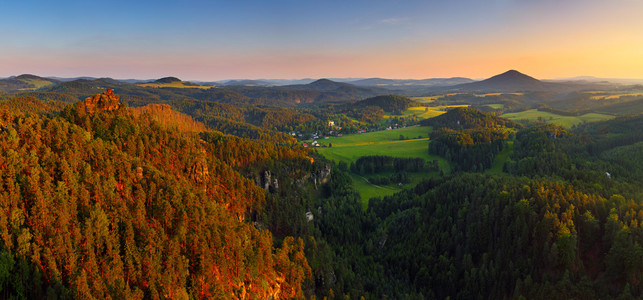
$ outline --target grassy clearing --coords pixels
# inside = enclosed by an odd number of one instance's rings
[[[355,188],[360,194],[361,198],[361,202],[363,209],[367,209],[369,200],[374,197],[382,197],[391,195],[401,191],[404,189],[409,189],[413,187],[423,180],[436,176],[440,176],[439,172],[423,172],[419,173],[408,173],[410,181],[410,183],[402,185],[401,188],[398,184],[380,185],[370,184],[368,176],[362,176],[352,173],[350,174]],[[378,174],[376,175],[385,175],[390,173]]]
[[[460,105],[453,105],[435,106],[431,108],[438,110],[445,111],[452,108],[464,107],[468,107],[471,106],[467,104],[464,104]]]
[[[459,107],[468,107],[471,105],[445,105],[441,106],[432,106],[426,107],[422,106],[418,107],[411,107],[402,113],[402,116],[409,116],[414,115],[421,119],[426,119],[438,116],[444,113],[449,109]],[[385,115],[385,119],[386,118],[394,117],[396,115],[389,114]]]
[[[185,82],[180,82],[176,81],[178,82],[164,83],[152,83],[138,84],[138,85],[143,87],[164,88],[193,88],[204,89],[215,88],[211,86],[207,86],[195,85],[185,84]]]
[[[605,95],[591,96],[590,99],[593,100],[607,100],[620,99],[618,98],[629,96],[634,97],[638,97],[643,96],[643,93],[633,93],[629,94],[615,94]]]
[[[317,148],[320,153],[330,160],[337,162],[343,161],[348,164],[355,161],[361,156],[372,155],[384,155],[396,157],[419,157],[428,161],[437,160],[441,170],[447,173],[450,171],[450,165],[442,158],[437,156],[429,155],[428,151],[429,135],[432,127],[412,126],[406,128],[349,135],[341,137],[333,137],[320,141],[324,145],[332,144],[332,147],[323,147]],[[432,176],[437,176],[439,172],[427,172],[423,173],[409,173],[412,183],[399,187],[395,185],[379,186],[368,183],[366,179],[356,174],[351,174],[355,187],[362,197],[362,203],[365,208],[368,204],[368,199],[378,196],[390,195],[405,188],[411,187],[423,179]],[[400,135],[416,139],[399,140]],[[418,135],[423,137],[417,139]]]
[[[512,93],[502,92],[498,92],[496,93],[490,93],[480,94],[476,94],[477,97],[496,96],[505,95],[524,95],[524,93],[516,92]]]
[[[625,91],[622,90],[618,91],[587,91],[583,93],[590,95],[590,100],[611,100],[618,99],[622,97],[639,97],[643,96],[643,90],[639,89],[631,89],[633,90]]]
[[[402,113],[402,116],[409,116],[414,115],[421,119],[425,119],[430,118],[441,115],[442,114],[446,111],[439,109],[435,107],[411,107]],[[395,117],[395,115],[386,114],[385,118]]]
[[[513,141],[508,141],[507,147],[506,147],[498,154],[495,157],[491,168],[486,171],[486,173],[491,174],[498,174],[503,173],[503,167],[505,162],[506,162],[510,155],[513,151]]]
[[[614,116],[604,114],[590,113],[580,116],[564,116],[532,109],[526,111],[514,113],[509,113],[501,115],[501,117],[513,120],[519,120],[542,121],[556,124],[568,128],[572,127],[572,126],[586,122],[590,122],[606,120],[613,118]]]
[[[428,154],[428,138],[417,139],[400,141],[378,141],[357,143],[350,145],[345,144],[340,146],[331,141],[333,147],[323,148],[325,147],[318,148],[320,153],[329,159],[337,162],[342,161],[350,163],[362,156],[371,155],[386,155],[396,157],[420,157],[429,160],[436,159]]]
[[[362,208],[365,209],[368,207],[368,200],[374,197],[379,197],[391,195],[400,191],[402,189],[396,188],[392,188],[384,186],[379,186],[369,183],[367,178],[351,173],[351,177],[355,188],[360,193],[361,199]]]
[[[408,97],[412,100],[421,103],[430,103],[444,96],[440,95],[436,95],[438,96],[433,96],[415,97]]]
[[[42,88],[48,86],[53,85],[53,82],[47,80],[35,79],[21,79],[21,81],[25,82],[25,83],[34,85],[34,87],[32,88],[20,89],[23,90],[34,90]]]
[[[415,126],[409,126],[409,127],[392,130],[387,130],[357,134],[346,135],[341,137],[330,137],[327,139],[318,141],[326,145],[332,143],[333,147],[331,148],[361,146],[376,144],[383,144],[395,142],[399,142],[400,135],[411,138],[416,138],[420,136],[427,139],[432,129],[431,127]],[[334,153],[338,149],[324,148],[320,148],[320,150],[329,150]]]
[[[500,109],[504,108],[504,104],[489,104],[485,105],[493,109]]]

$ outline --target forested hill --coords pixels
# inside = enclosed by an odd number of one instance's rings
[[[301,239],[284,236],[274,245],[271,231],[258,229],[246,220],[266,204],[266,192],[232,166],[238,162],[251,160],[256,167],[275,158],[310,162],[305,151],[299,148],[250,147],[238,138],[217,139],[215,148],[205,136],[167,125],[172,122],[185,122],[184,117],[160,123],[152,116],[160,111],[166,118],[165,108],[151,108],[133,115],[120,104],[116,95],[109,92],[91,97],[76,105],[66,107],[60,115],[48,117],[0,109],[0,251],[0,298],[16,297],[33,299],[82,298],[156,299],[161,298],[300,298],[311,274]]]
[[[415,106],[421,106],[421,104],[410,99],[406,97],[399,96],[393,95],[384,95],[365,99],[351,104],[347,105],[353,108],[363,108],[369,106],[374,106],[379,107],[386,112],[392,113],[395,112],[400,113],[410,107]]]
[[[325,126],[326,117],[281,108],[227,104],[203,100],[150,100],[155,104],[130,106],[122,102],[147,104],[145,96],[124,96],[102,91],[77,103],[39,100],[42,94],[3,94],[0,112],[0,299],[114,298],[119,299],[268,299],[273,298],[364,299],[640,299],[643,295],[643,187],[643,116],[627,116],[566,129],[550,124],[538,124],[523,128],[510,121],[469,109],[453,109],[436,119],[427,151],[448,161],[450,174],[435,173],[412,188],[390,196],[371,198],[366,208],[354,186],[354,172],[365,175],[379,167],[389,171],[426,172],[440,167],[437,161],[428,165],[421,158],[363,157],[352,166],[332,163],[278,131],[309,119]],[[369,106],[376,114],[383,114],[382,108]],[[233,136],[211,128],[237,133]]]
[[[57,84],[58,82],[54,80],[33,75],[29,74],[24,74],[17,76],[4,79],[0,79],[0,91],[5,91],[28,90],[35,90],[40,88]]]
[[[342,199],[330,198],[329,203],[342,203],[342,209],[349,217],[330,216],[321,220],[323,233],[327,233],[329,242],[353,263],[349,269],[342,272],[343,283],[341,291],[355,297],[366,294],[374,298],[485,299],[640,299],[643,294],[643,237],[642,233],[643,211],[641,182],[643,135],[637,128],[643,123],[643,116],[639,115],[583,125],[571,131],[552,125],[541,125],[522,129],[515,135],[513,150],[502,174],[492,175],[475,168],[473,174],[466,166],[466,151],[457,150],[456,160],[461,166],[458,172],[439,178],[431,178],[411,189],[388,197],[371,199],[367,211],[361,214],[349,209],[352,197],[345,184],[351,181],[348,175],[336,171],[331,178],[328,193]]]
[[[432,126],[435,128],[442,128],[444,127],[457,130],[487,127],[500,127],[519,128],[523,126],[510,120],[495,116],[472,108],[460,107],[449,110],[447,113],[433,118],[422,120],[420,124],[424,126]]]
[[[97,93],[107,88],[112,88],[122,96],[123,102],[138,101],[144,99],[148,101],[180,101],[186,99],[190,99],[237,104],[269,105],[286,107],[309,103],[348,102],[388,93],[392,91],[380,88],[360,87],[345,83],[341,83],[323,79],[309,84],[278,86],[256,86],[234,85],[222,87],[202,86],[173,77],[166,77],[151,82],[132,84],[111,79],[81,79],[44,86],[38,90],[44,92],[52,92],[69,94],[81,99],[87,95]],[[0,79],[0,90],[2,90],[2,83]]]
[[[178,78],[174,77],[166,77],[153,81],[156,83],[170,83],[177,82],[181,82],[183,81]]]

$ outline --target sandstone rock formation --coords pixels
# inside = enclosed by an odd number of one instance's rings
[[[120,109],[122,105],[119,101],[119,96],[114,94],[112,89],[107,89],[107,91],[102,94],[97,94],[89,97],[82,101],[78,103],[78,108],[84,110],[88,115],[92,115],[99,112],[108,111],[112,111]]]

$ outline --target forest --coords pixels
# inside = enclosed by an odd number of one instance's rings
[[[633,115],[567,128],[537,122],[524,125],[470,108],[456,108],[421,123],[433,128],[425,150],[448,160],[452,171],[428,177],[414,187],[386,197],[374,197],[364,207],[351,177],[361,173],[382,184],[407,182],[409,173],[439,170],[437,161],[386,156],[363,156],[351,164],[338,164],[303,146],[288,133],[329,130],[328,118],[355,130],[363,125],[339,105],[294,109],[254,104],[246,99],[235,103],[175,96],[188,91],[159,91],[167,100],[145,101],[145,95],[120,97],[111,90],[87,94],[85,100],[73,101],[82,93],[72,85],[56,85],[51,91],[3,93],[0,111],[0,299],[83,299],[98,298],[153,299],[242,299],[246,298],[387,299],[589,299],[608,298],[635,299],[643,296],[643,216],[641,179],[643,167],[643,116]],[[489,167],[511,142],[512,148],[498,173],[490,174]],[[400,110],[409,102],[401,98],[390,107]]]

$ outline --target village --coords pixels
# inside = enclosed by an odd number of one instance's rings
[[[331,120],[328,120],[328,126],[329,130],[325,132],[317,131],[309,134],[298,132],[293,131],[288,134],[301,141],[301,145],[305,148],[314,147],[332,147],[332,143],[328,143],[320,142],[320,140],[328,140],[332,136],[341,137],[345,134],[341,132],[342,126],[336,126],[335,121]],[[406,128],[406,126],[400,126],[396,123],[383,127],[376,127],[368,129],[360,128],[354,133],[359,134],[368,132],[372,132],[388,130],[392,130],[400,128]]]

